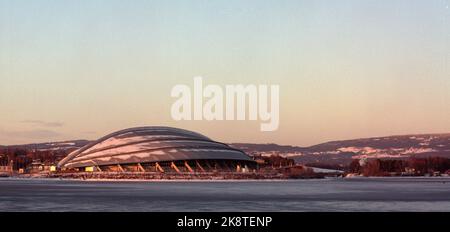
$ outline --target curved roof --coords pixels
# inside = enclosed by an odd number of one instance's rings
[[[242,151],[230,147],[226,144],[214,141],[200,134],[190,131],[176,128],[166,127],[139,127],[122,130],[112,133],[97,140],[71,153],[57,164],[61,167],[71,168],[102,165],[152,162],[184,160],[217,159],[252,161],[252,159]]]

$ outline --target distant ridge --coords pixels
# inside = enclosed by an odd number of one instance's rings
[[[403,159],[411,157],[428,157],[433,156],[450,157],[450,133],[441,133],[439,134],[422,134],[402,135],[344,140],[326,142],[308,147],[284,146],[273,144],[256,144],[236,143],[230,144],[249,153],[258,154],[277,154],[290,157],[294,159],[299,163],[325,163],[337,165],[347,165],[352,159],[371,158],[394,159]]]
[[[71,140],[67,141],[53,142],[40,143],[36,143],[17,145],[13,145],[1,146],[0,144],[0,147],[5,148],[10,148],[15,149],[13,148],[24,149],[51,150],[60,150],[73,149],[77,149],[89,143],[91,141],[87,140]]]
[[[263,144],[247,143],[231,143],[230,145],[245,151],[252,155],[256,155],[260,154],[267,155],[276,154],[293,158],[299,163],[327,163],[337,165],[347,165],[352,159],[371,158],[394,159],[403,159],[411,157],[424,157],[435,156],[450,157],[450,133],[441,133],[437,134],[422,134],[400,135],[345,140],[331,141],[307,147],[303,147],[286,145],[280,145],[272,143]],[[46,150],[72,150],[77,149],[89,143],[89,140],[70,140],[70,141],[39,143],[19,145],[1,146],[3,148],[16,148]]]

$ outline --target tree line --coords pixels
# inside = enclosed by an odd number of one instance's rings
[[[394,174],[413,175],[421,176],[422,175],[433,174],[437,172],[440,173],[446,173],[450,172],[450,159],[442,157],[434,157],[420,158],[412,157],[412,158],[400,160],[392,159],[372,159],[362,160],[356,159],[351,162],[349,166],[349,172],[354,173],[361,174],[365,176],[385,176]]]
[[[26,169],[31,165],[34,160],[37,160],[47,165],[52,165],[64,157],[69,153],[64,150],[34,150],[19,148],[4,148],[0,150],[0,166],[9,166],[12,160],[14,170],[22,169]]]

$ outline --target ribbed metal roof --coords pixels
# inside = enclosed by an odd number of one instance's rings
[[[214,159],[252,161],[252,159],[242,151],[232,148],[225,144],[211,140],[207,137],[195,132],[176,128],[166,127],[137,127],[118,131],[103,137],[71,153],[65,158],[59,162],[58,167],[64,167],[71,168],[101,165],[154,162],[161,161],[191,160]]]

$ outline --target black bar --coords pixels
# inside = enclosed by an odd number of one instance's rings
[[[450,228],[450,213],[350,213],[283,213],[279,212],[263,213],[235,213],[231,212],[223,213],[214,212],[190,213],[179,212],[175,213],[0,213],[0,222],[4,225],[12,225],[21,230],[31,230],[44,227],[46,231],[64,231],[68,229],[72,231],[102,231],[106,228],[110,228],[116,231],[221,231],[225,232],[230,231],[264,232],[273,231],[310,231],[315,228],[321,231],[362,231],[368,228],[372,230],[387,231],[393,228],[410,229],[422,229],[426,230],[444,228]],[[204,225],[186,227],[178,225],[180,219],[211,219],[210,225],[207,229]],[[234,223],[223,226],[224,218],[230,219],[235,218]],[[253,223],[258,217],[260,223],[251,225],[249,217],[254,217]],[[263,218],[271,218],[270,222],[264,224]],[[241,225],[236,224],[236,218],[241,218]],[[246,217],[247,225],[243,222]]]

